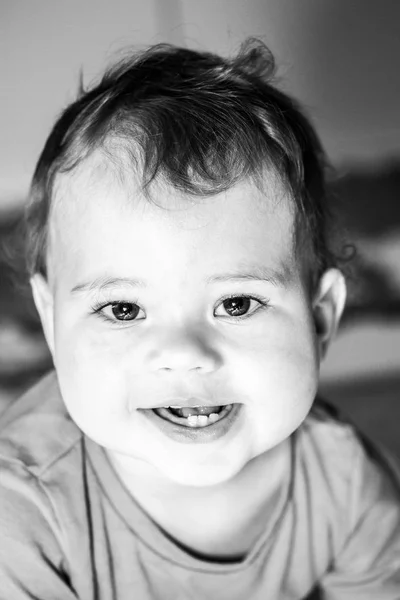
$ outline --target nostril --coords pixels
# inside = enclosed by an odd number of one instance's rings
[[[157,369],[160,371],[170,372],[175,371],[183,370],[188,371],[194,371],[196,372],[206,370],[204,367],[200,366],[191,367],[185,368],[184,366],[178,365],[174,367],[165,366],[161,366]]]
[[[162,340],[154,340],[154,345],[148,355],[149,365],[153,371],[161,372],[165,373],[170,372],[187,372],[196,373],[209,372],[217,369],[220,365],[221,359],[217,352],[201,337],[185,330],[178,335],[176,331],[172,332]]]

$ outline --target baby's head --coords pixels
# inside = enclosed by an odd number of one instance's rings
[[[237,474],[249,460],[280,445],[303,422],[317,391],[319,363],[337,327],[344,304],[345,286],[328,245],[323,153],[312,127],[292,100],[272,86],[273,60],[265,46],[252,42],[233,59],[163,45],[126,60],[109,71],[97,86],[86,92],[61,115],[47,141],[35,173],[27,215],[30,273],[35,300],[54,361],[63,399],[73,420],[88,436],[128,463],[140,462],[181,484],[207,485],[222,482]]]

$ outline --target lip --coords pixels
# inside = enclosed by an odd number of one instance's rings
[[[140,413],[150,421],[155,427],[172,440],[183,443],[209,443],[218,440],[226,435],[236,426],[242,412],[243,404],[235,403],[227,416],[205,427],[193,428],[171,422],[160,417],[151,409],[138,409]],[[194,406],[194,404],[186,404],[183,406]]]

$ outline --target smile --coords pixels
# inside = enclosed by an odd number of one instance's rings
[[[186,407],[172,406],[153,409],[158,416],[168,421],[185,427],[198,428],[202,428],[207,427],[219,421],[228,415],[233,408],[233,404],[227,404],[229,405],[217,406],[200,406]]]
[[[204,406],[170,406],[145,409],[139,409],[140,413],[146,418],[164,435],[175,441],[185,443],[209,443],[225,437],[230,431],[235,430],[239,425],[243,411],[243,404],[235,403],[226,405]]]

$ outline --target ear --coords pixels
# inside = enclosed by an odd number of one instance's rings
[[[43,276],[39,274],[35,274],[30,281],[34,300],[36,308],[39,314],[46,340],[54,361],[54,318],[53,295],[48,283]]]
[[[319,282],[318,288],[314,296],[313,303],[313,313],[318,342],[320,359],[324,357],[328,347],[335,335],[344,309],[346,297],[346,286],[344,276],[338,269],[333,268],[326,271],[322,276]]]

